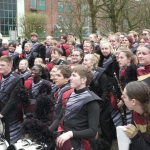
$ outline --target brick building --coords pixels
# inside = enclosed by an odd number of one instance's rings
[[[46,29],[46,35],[50,35],[54,36],[54,28],[57,23],[57,15],[58,17],[57,10],[58,4],[57,0],[24,0],[25,13],[30,12],[40,13],[42,12],[48,15]]]
[[[50,35],[56,37],[58,37],[61,33],[62,35],[63,30],[61,28],[62,24],[68,24],[68,26],[70,22],[69,18],[66,17],[65,14],[65,13],[69,11],[71,6],[71,2],[65,2],[61,0],[24,0],[25,9],[25,13],[30,12],[40,13],[42,12],[48,15],[48,17],[46,29],[46,35]],[[65,19],[63,19],[64,17],[65,16]]]
[[[46,27],[45,36],[48,35],[50,35],[54,37],[59,37],[60,34],[70,32],[67,30],[67,26],[70,26],[70,23],[71,21],[68,15],[65,14],[69,14],[71,10],[71,4],[76,1],[67,0],[69,1],[55,0],[1,0],[0,3],[0,34],[1,32],[4,37],[10,37],[10,33],[9,31],[10,29],[16,32],[15,38],[13,39],[17,39],[17,37],[21,37],[22,36],[21,29],[19,25],[20,23],[19,21],[22,16],[29,12],[39,13],[43,12],[43,13],[47,14],[48,18],[47,19],[47,23]]]

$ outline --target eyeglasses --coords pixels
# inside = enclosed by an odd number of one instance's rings
[[[144,41],[140,41],[139,43],[146,43]]]
[[[73,57],[78,57],[80,55],[70,55]]]
[[[148,33],[142,33],[142,35],[146,36]]]
[[[125,37],[120,37],[120,39],[123,39]]]

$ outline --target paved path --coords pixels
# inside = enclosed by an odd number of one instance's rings
[[[113,140],[113,142],[111,150],[118,150],[118,147],[117,140]]]

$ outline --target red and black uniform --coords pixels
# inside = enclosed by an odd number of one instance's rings
[[[30,70],[34,65],[34,62],[35,58],[32,53],[33,52],[25,53],[27,52],[22,52],[19,56],[20,60],[25,59],[28,61],[29,66]]]
[[[77,91],[72,92],[66,104],[63,121],[61,125],[62,129],[61,131],[64,130],[65,132],[70,131],[74,132],[73,133],[73,139],[72,137],[69,141],[71,142],[71,147],[72,147],[77,150],[82,150],[80,149],[89,150],[92,148],[94,150],[96,149],[96,142],[94,138],[96,135],[98,129],[99,119],[99,102],[103,101],[94,93],[90,91],[89,91],[87,87],[86,87],[82,89]],[[61,117],[62,119],[63,109],[60,114],[58,119],[55,120],[53,124],[49,127],[49,130],[54,131],[56,130],[59,124]],[[70,144],[69,142],[65,142],[63,146],[68,146],[66,145]]]
[[[9,50],[9,47],[5,48],[2,46],[0,49],[0,58],[2,56],[2,52],[5,51]]]
[[[25,115],[26,114],[33,113],[34,108],[37,101],[37,99],[39,99],[43,94],[44,93],[46,97],[50,97],[48,96],[51,95],[51,86],[49,81],[42,79],[36,83],[35,84],[31,76],[30,78],[29,78],[29,79],[25,81],[24,85],[25,87],[28,91],[30,99],[30,104],[29,106],[24,108]],[[41,107],[41,111],[42,113],[42,109],[44,110],[44,108],[42,108]],[[40,114],[40,109],[39,112]],[[41,99],[42,101],[42,98]]]
[[[127,83],[128,85],[129,82],[136,81],[137,81],[138,77],[137,79],[137,66],[132,64],[129,66],[126,67],[128,68],[121,68],[119,74],[119,79],[121,83],[122,89],[124,89]]]
[[[126,67],[128,68],[121,68],[119,74],[119,80],[121,85],[122,91],[128,83],[133,81],[137,81],[137,73],[136,69],[137,71],[137,66],[133,64],[130,65]],[[127,124],[131,124],[132,122],[132,113],[125,105],[123,106],[125,111],[126,121]]]
[[[58,88],[56,92],[55,90],[54,97],[55,104],[54,113],[54,120],[58,118],[59,115],[62,108],[62,96],[65,92],[69,94],[71,91],[72,93],[72,90],[70,91],[71,88],[69,84],[67,84],[69,83],[65,84]]]
[[[23,114],[20,110],[20,107],[18,107],[20,104],[21,100],[20,95],[22,95],[18,92],[19,90],[23,85],[23,79],[16,73],[14,73],[10,72],[9,74],[5,76],[1,74],[0,75],[0,114],[2,114],[4,116],[1,121],[5,123],[5,132],[4,136],[7,141],[9,144],[13,144],[18,140],[20,139],[22,135],[22,131],[20,126],[22,125],[23,118]]]
[[[20,71],[16,72],[23,78],[24,78],[24,81],[28,79],[31,75],[31,73],[27,70],[23,71],[24,72]]]
[[[148,65],[144,67],[141,67],[137,69],[138,81],[142,81],[146,82],[150,87],[150,65]]]
[[[45,61],[46,55],[46,47],[42,44],[41,44],[38,42],[32,42],[31,52],[32,52],[34,58],[38,57],[43,59],[43,61]]]
[[[119,91],[118,92],[117,84],[115,79],[114,72],[118,75],[119,73],[119,68],[118,64],[116,60],[116,57],[112,54],[107,55],[109,56],[103,56],[101,53],[101,58],[99,64],[99,66],[105,69],[105,73],[107,76],[107,82],[109,95],[110,103],[108,101],[107,105],[107,109],[108,108],[105,115],[107,115],[107,119],[108,118],[110,117],[109,122],[111,122],[109,127],[113,133],[112,133],[115,138],[116,134],[115,131],[116,129],[115,130],[116,123],[115,125],[116,121],[114,121],[114,119],[116,116],[116,109],[115,110],[114,107],[114,103],[115,105],[115,109],[116,108],[117,102],[118,95]],[[118,111],[118,107],[117,109],[117,113],[120,114],[119,109]],[[120,124],[120,120],[119,122],[117,121],[117,124],[121,125],[123,124]],[[111,143],[110,137],[109,140],[110,145]],[[122,121],[121,115],[119,118],[121,118]],[[107,111],[109,110],[110,112]],[[118,120],[120,119],[116,119]],[[106,130],[105,132],[107,132]],[[111,136],[107,136],[109,137]]]
[[[62,49],[63,51],[63,55],[61,56],[65,56],[68,57],[70,55],[71,51],[69,48],[69,45],[66,43],[62,44],[57,44],[57,47]]]
[[[148,122],[144,116],[145,115],[141,115],[134,111],[133,114],[133,119],[134,123],[137,128],[139,132],[138,131],[137,135],[134,136],[131,140],[132,143],[130,145],[130,150],[146,150],[150,149],[150,144],[147,140],[146,142],[145,136],[145,133],[147,128],[147,124]]]
[[[54,65],[68,65],[69,63],[68,62],[61,59],[57,62],[59,63],[55,63],[52,61],[46,65],[46,69],[49,71],[51,71],[51,69],[52,69]]]
[[[102,132],[102,134],[104,141],[111,145],[112,141],[111,134],[110,135],[111,130],[110,126],[111,122],[110,105],[110,102],[108,98],[109,97],[108,86],[107,76],[105,72],[105,69],[99,67],[95,69],[94,70],[94,76],[92,81],[90,85],[90,90],[92,91],[100,97],[102,98],[103,102],[101,109],[102,109],[100,113],[100,124]]]

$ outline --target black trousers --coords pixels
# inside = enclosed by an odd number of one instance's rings
[[[103,136],[104,141],[108,142],[111,146],[112,142],[111,128],[112,120],[110,110],[110,101],[109,100],[105,101],[105,102],[102,107],[102,109],[100,113],[100,125],[102,133],[102,138]]]

